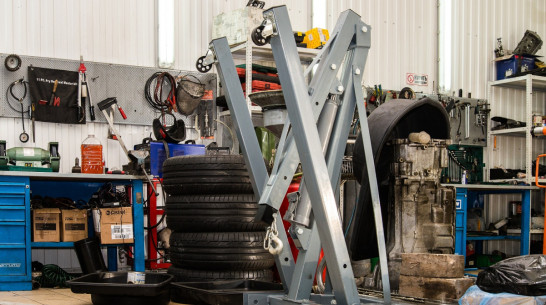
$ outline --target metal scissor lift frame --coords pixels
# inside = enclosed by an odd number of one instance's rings
[[[274,295],[249,293],[244,303],[265,304],[359,304],[363,302],[391,302],[384,236],[377,183],[363,94],[361,86],[364,67],[370,46],[371,27],[365,24],[355,12],[348,10],[341,14],[328,42],[307,70],[318,64],[316,71],[308,86],[305,81],[286,6],[277,6],[264,11],[263,36],[270,42],[282,87],[288,115],[279,143],[272,173],[268,175],[254,131],[250,113],[241,87],[227,39],[221,38],[212,41],[204,61],[205,65],[215,64],[223,86],[235,129],[251,178],[255,194],[260,198],[258,218],[268,220],[273,212],[278,210],[299,163],[302,164],[304,179],[301,184],[290,232],[300,250],[296,264],[289,249],[286,232],[280,229],[278,237],[285,246],[275,258],[280,277],[285,291],[285,295]],[[383,300],[362,297],[358,294],[334,193],[339,191],[340,170],[355,106],[359,115],[364,145],[375,219],[383,287]],[[328,277],[325,294],[311,294],[321,246],[328,266]],[[283,228],[282,220],[279,216],[275,221],[278,228]]]

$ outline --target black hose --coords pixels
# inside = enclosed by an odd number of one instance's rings
[[[156,72],[146,81],[145,88],[145,97],[148,103],[151,107],[155,109],[163,112],[167,112],[171,110],[175,107],[176,101],[176,82],[173,76],[166,72]],[[164,101],[162,100],[163,90],[163,86],[164,82],[170,86],[169,93]],[[155,86],[153,86],[154,80],[155,82]]]
[[[6,101],[9,107],[15,112],[25,114],[23,113],[27,113],[30,111],[24,111],[24,109],[22,101],[26,98],[28,91],[28,82],[23,79],[19,79],[19,80],[12,82],[8,87],[5,94],[6,94]],[[23,84],[24,92],[22,97],[18,97],[14,94],[13,90],[14,86],[19,83]],[[18,101],[21,105],[21,110],[19,110],[11,104],[9,95],[14,99]]]
[[[42,275],[34,279],[39,283],[41,287],[51,288],[58,287],[67,287],[66,281],[73,279],[74,277],[69,274],[59,266],[52,264],[48,264],[43,266]]]

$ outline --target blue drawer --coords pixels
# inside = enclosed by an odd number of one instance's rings
[[[4,194],[0,194],[0,206],[24,206],[25,202],[25,198],[24,195],[18,195]]]
[[[0,245],[25,245],[25,240],[27,225],[23,222],[0,222]]]
[[[26,275],[26,248],[12,248],[0,246],[0,281],[3,281],[2,277],[5,277],[21,275]]]
[[[22,182],[0,182],[0,206],[7,205],[24,205],[25,194],[26,188],[26,183]]]
[[[26,220],[25,213],[26,211],[24,206],[0,206],[0,222],[22,222]]]

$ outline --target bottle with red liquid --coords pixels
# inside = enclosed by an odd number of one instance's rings
[[[102,149],[102,145],[100,141],[92,133],[81,143],[81,155],[82,159],[81,170],[82,173],[93,174],[104,174],[104,167]]]

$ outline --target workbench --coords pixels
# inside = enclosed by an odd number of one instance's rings
[[[456,218],[455,227],[456,231],[455,236],[455,254],[464,255],[466,260],[466,241],[473,241],[502,240],[520,240],[520,255],[527,255],[530,251],[530,228],[531,194],[531,190],[539,190],[534,186],[504,185],[489,185],[467,184],[447,184],[444,186],[452,186],[456,188]],[[469,199],[481,194],[487,195],[494,194],[520,194],[522,203],[521,224],[521,234],[517,235],[481,236],[467,236],[467,216],[469,203]]]
[[[142,181],[144,177],[128,175],[82,174],[65,174],[50,172],[34,172],[0,171],[0,290],[31,290],[31,248],[70,248],[74,247],[74,242],[31,242],[30,194],[53,197],[66,197],[75,200],[82,199],[87,201],[103,184],[109,182],[115,185],[130,185],[132,194],[131,198],[132,206],[134,239],[133,270],[138,271],[145,271],[144,258],[143,185]],[[117,245],[108,245],[108,270],[117,270]]]

